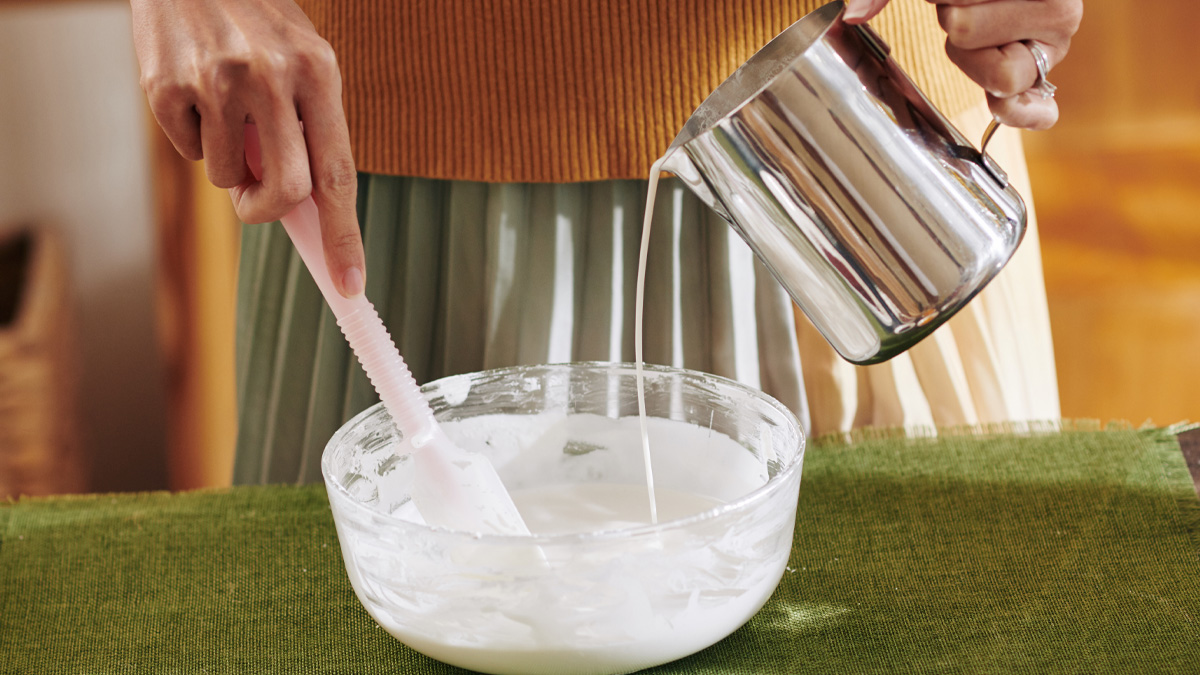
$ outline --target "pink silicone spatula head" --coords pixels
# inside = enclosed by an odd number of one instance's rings
[[[280,220],[334,315],[338,324],[397,427],[410,447],[415,473],[413,500],[422,517],[428,524],[454,530],[491,534],[528,535],[529,531],[490,461],[482,455],[465,451],[445,435],[371,302],[363,295],[345,299],[336,289],[328,272],[322,248],[318,209],[310,196]],[[245,146],[248,163],[257,178],[261,176],[260,145],[255,125],[246,125]]]

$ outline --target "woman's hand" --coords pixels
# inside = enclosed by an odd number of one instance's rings
[[[951,60],[987,92],[989,107],[999,121],[1010,126],[1032,129],[1047,129],[1058,120],[1058,108],[1053,98],[1044,96],[1037,88],[1038,72],[1032,51],[1023,41],[1032,41],[1046,54],[1049,70],[1066,56],[1072,38],[1079,27],[1083,10],[1082,0],[927,0],[936,5],[940,24],[947,34],[946,51]],[[851,23],[861,23],[876,15],[889,0],[846,0],[845,20]]]
[[[246,223],[276,221],[311,194],[320,208],[323,249],[331,276],[343,296],[361,294],[365,283],[364,258],[355,207],[357,179],[341,97],[341,80],[334,52],[292,0],[132,0],[134,43],[141,69],[141,81],[155,118],[181,155],[190,160],[204,159],[209,180],[218,187],[228,188],[239,217]],[[262,145],[262,180],[256,180],[246,164],[243,137],[246,122],[255,122]]]

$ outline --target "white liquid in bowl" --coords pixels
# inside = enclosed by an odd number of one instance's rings
[[[633,528],[646,524],[644,503],[646,492],[644,485],[601,484],[593,483],[554,486],[522,490],[511,495],[532,534],[547,535],[598,532]],[[665,489],[657,497],[659,518],[665,521],[675,520],[697,514],[720,505],[720,501],[703,496]]]
[[[579,592],[611,595],[608,605],[584,619],[569,616],[562,598],[526,612],[507,613],[503,618],[519,629],[508,640],[480,640],[473,636],[433,636],[383,624],[401,641],[437,660],[484,672],[521,674],[608,673],[629,671],[698,651],[720,640],[751,617],[764,604],[779,581],[779,574],[767,574],[748,585],[735,583],[693,592],[686,590],[698,581],[697,576],[721,576],[720,552],[710,549],[690,554],[692,565],[686,565],[664,586],[646,586],[636,577],[580,580]],[[645,485],[595,485],[547,487],[513,493],[513,498],[534,534],[605,531],[645,525]],[[661,488],[657,494],[660,522],[697,513],[719,505],[715,500]],[[602,558],[619,558],[623,553],[619,547],[603,552],[591,552],[578,561],[582,569],[590,569]],[[680,555],[684,537],[669,534],[659,540],[665,554]],[[551,550],[547,554],[553,565],[572,565]],[[566,577],[560,587],[565,591],[575,585]],[[530,562],[530,573],[537,574],[538,563]],[[481,610],[490,598],[480,597]],[[505,603],[513,598],[496,598]]]
[[[535,538],[479,537],[425,527],[405,495],[411,482],[403,462],[388,461],[386,452],[369,450],[346,457],[342,477],[347,491],[329,491],[350,581],[363,604],[382,627],[410,647],[443,662],[487,673],[611,674],[633,671],[674,660],[712,645],[742,625],[767,601],[781,577],[789,555],[800,474],[796,447],[780,458],[765,430],[739,442],[708,427],[654,417],[647,420],[658,487],[659,524],[650,525],[638,418],[547,412],[525,415],[484,415],[443,423],[448,435],[464,447],[483,452],[492,458]],[[761,417],[747,412],[747,425]]]

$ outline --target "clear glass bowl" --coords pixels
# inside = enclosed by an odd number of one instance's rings
[[[334,435],[323,454],[322,469],[349,578],[360,601],[381,627],[415,650],[453,665],[488,673],[627,673],[670,661],[710,646],[733,632],[763,606],[779,582],[790,554],[805,441],[795,416],[772,397],[730,380],[693,371],[649,366],[644,370],[654,476],[657,489],[703,496],[719,503],[691,515],[650,525],[637,412],[635,368],[628,364],[585,363],[510,368],[445,378],[423,388],[448,435],[466,448],[489,455],[513,496],[543,487],[582,484],[601,489],[628,488],[631,502],[646,504],[645,523],[605,531],[513,537],[456,532],[424,525],[408,496],[412,481],[409,458],[394,453],[399,438],[381,404],[350,420]]]

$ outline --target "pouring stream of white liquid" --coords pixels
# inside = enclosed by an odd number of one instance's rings
[[[657,524],[657,504],[647,428],[643,368],[644,359],[643,348],[643,325],[645,278],[651,229],[655,200],[659,179],[666,156],[654,161],[650,171],[639,256],[639,264],[636,283],[635,318],[635,352],[637,395],[644,464],[645,470],[651,522]]]

